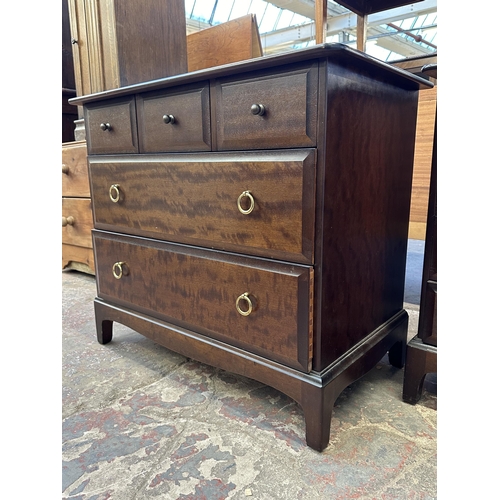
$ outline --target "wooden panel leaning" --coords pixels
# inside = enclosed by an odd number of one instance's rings
[[[197,32],[191,33],[187,36],[187,47],[188,71],[190,72],[262,56],[262,47],[255,14],[250,14]]]
[[[432,151],[434,139],[434,128],[436,113],[437,85],[435,79],[427,75],[431,82],[435,84],[434,88],[420,90],[417,115],[417,123],[415,143],[415,148],[410,215],[409,238],[414,239],[424,240],[426,232],[428,203],[429,199],[429,190],[431,171]],[[391,64],[419,76],[424,76],[421,69],[425,65],[437,63],[437,54],[427,55],[392,62]]]

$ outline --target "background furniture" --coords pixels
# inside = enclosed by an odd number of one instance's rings
[[[86,142],[75,142],[75,122],[78,118],[77,108],[73,105],[69,104],[68,99],[76,97],[76,88],[71,41],[69,12],[67,0],[62,0],[62,7],[62,173],[62,269],[73,269],[91,274],[95,273],[91,233],[93,225],[87,162]]]
[[[196,32],[187,35],[187,59],[189,72],[244,60],[262,56],[262,48],[255,14],[248,15]]]
[[[91,274],[95,273],[94,259],[91,233],[93,222],[88,173],[86,145],[85,141],[74,141],[62,144],[62,269],[73,269]]]
[[[71,35],[75,73],[76,95],[80,96],[141,82],[187,72],[186,44],[186,26],[184,0],[118,0],[68,0]],[[79,140],[86,140],[81,108],[77,110],[79,119],[76,123],[75,138]]]
[[[132,0],[100,0],[68,0],[76,84],[76,96],[82,96],[137,83],[261,56],[262,50],[255,15],[251,14],[186,36],[184,0],[149,0],[145,3]],[[76,140],[86,140],[82,111],[79,107],[75,133]]]
[[[409,238],[414,239],[424,240],[426,235],[427,217],[433,148],[436,113],[437,91],[437,81],[430,75],[422,73],[422,68],[427,65],[437,63],[437,54],[431,56],[410,58],[389,63],[412,73],[429,79],[435,86],[431,89],[424,89],[419,92],[419,101],[418,106],[414,165],[413,170],[412,193],[410,212]]]
[[[65,75],[76,89],[72,91],[71,97],[96,92],[180,73],[187,72],[184,0],[143,0],[139,2],[132,0],[63,0],[63,88]],[[91,229],[93,225],[86,157],[85,131],[81,124],[75,128],[75,123],[83,112],[73,105],[69,106],[73,114],[65,114],[67,109],[63,101],[63,123],[68,133],[63,133],[63,238],[62,255],[63,267],[94,273],[94,260],[92,250]],[[71,43],[72,55],[67,49]],[[69,144],[77,138],[76,144]]]
[[[187,72],[186,41],[186,29],[184,0],[142,0],[138,2],[134,0],[69,0],[73,54],[76,76],[76,85],[77,95],[83,95],[182,73]]]
[[[117,321],[188,357],[254,378],[272,386],[296,399],[305,412],[307,444],[318,451],[327,447],[334,400],[346,386],[372,368],[389,349],[391,363],[402,368],[406,349],[408,316],[403,307],[405,268],[418,89],[432,84],[342,45],[331,44],[185,74],[72,100],[84,108],[95,229],[92,235],[96,258],[98,296],[95,300],[97,338],[103,344],[111,342],[113,321]]]
[[[415,404],[421,397],[424,381],[426,374],[437,372],[437,118],[434,129],[434,138],[431,177],[429,193],[429,201],[422,282],[418,332],[417,336],[409,342],[407,350],[407,363],[405,369],[403,392],[403,400],[408,403]],[[437,64],[425,66],[422,71],[437,79]]]
[[[62,0],[62,142],[69,142],[75,139],[74,135],[75,123],[78,118],[77,108],[68,103],[68,99],[72,98],[76,96],[76,90],[71,42],[70,24],[67,0]]]

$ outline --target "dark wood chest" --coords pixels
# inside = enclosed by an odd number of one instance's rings
[[[84,106],[94,223],[93,236],[98,290],[95,305],[98,341],[105,344],[112,339],[112,322],[119,322],[188,357],[259,380],[274,387],[296,400],[304,408],[307,444],[318,451],[328,446],[333,403],[343,389],[370,369],[389,351],[392,363],[403,367],[407,330],[407,312],[402,309],[418,91],[429,83],[342,45],[334,44],[203,70],[74,99],[72,103]]]

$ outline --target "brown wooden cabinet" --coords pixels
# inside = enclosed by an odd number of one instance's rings
[[[69,5],[69,15],[71,22],[71,31],[77,95],[84,95],[186,72],[187,68],[186,43],[186,29],[184,0],[116,0],[67,0]]]
[[[343,389],[372,368],[389,350],[391,363],[402,368],[406,350],[408,317],[403,305],[407,241],[418,90],[432,84],[342,45],[332,44],[162,79],[73,100],[74,104],[83,105],[88,140],[89,166],[95,224],[93,233],[97,282],[95,309],[98,342],[111,342],[113,322],[120,322],[185,356],[268,383],[296,400],[304,409],[307,444],[318,451],[328,446],[333,403]]]
[[[62,268],[73,269],[93,274],[95,270],[91,231],[93,227],[93,221],[87,161],[87,150],[85,141],[74,141],[62,144]]]
[[[422,279],[418,331],[417,336],[408,343],[407,353],[408,361],[405,370],[403,389],[403,400],[408,403],[415,404],[420,400],[422,394],[424,381],[427,374],[437,372],[437,118],[434,126],[433,147],[429,193],[429,197]],[[437,63],[424,66],[423,71],[433,77],[437,79]]]
[[[75,141],[74,129],[75,131],[75,122],[78,118],[78,113],[76,108],[68,103],[68,99],[72,98],[76,96],[76,90],[73,60],[71,42],[70,23],[67,0],[62,0],[62,143]]]

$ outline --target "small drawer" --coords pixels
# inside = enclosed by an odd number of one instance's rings
[[[209,87],[207,83],[201,86],[183,88],[179,91],[174,90],[137,95],[138,132],[139,136],[140,151],[146,153],[197,151],[210,151],[211,147]]]
[[[138,153],[137,129],[135,105],[135,97],[129,97],[85,106],[84,113],[88,153],[93,154],[128,153]]]
[[[312,302],[313,268],[221,253],[204,249],[94,231],[94,244],[97,266],[97,284],[99,297],[112,303],[131,308],[170,322],[303,371],[310,371],[312,351]]]
[[[85,141],[76,141],[62,144],[62,195],[69,197],[90,197],[90,189],[88,173],[87,158],[87,149]]]
[[[317,112],[317,88],[318,72],[317,63],[283,73],[263,73],[247,79],[237,79],[231,78],[217,80],[215,85],[216,133],[218,150],[240,149],[267,149],[299,147],[312,147],[316,145]]]
[[[138,157],[114,156],[89,157],[93,204],[96,228],[243,253],[302,263],[313,263],[315,188],[315,149],[298,149],[264,152],[146,155]]]
[[[91,203],[90,199],[80,198],[62,198],[62,243],[74,245],[88,248],[92,248],[92,242],[91,231],[93,227],[93,223]]]

